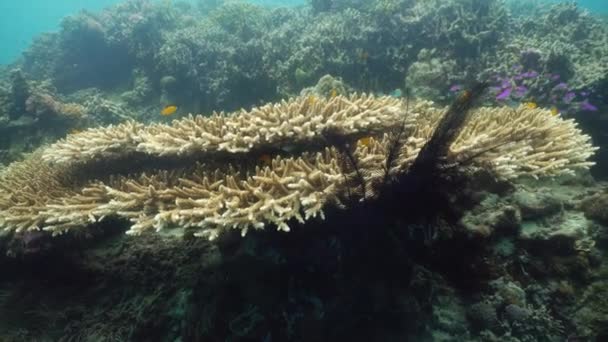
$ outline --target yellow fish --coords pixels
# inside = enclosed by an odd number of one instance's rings
[[[82,131],[78,129],[73,129],[68,132],[68,133],[72,135],[75,134],[81,133]]]
[[[362,137],[364,138],[360,138],[357,142],[358,144],[363,146],[368,147],[371,143],[372,138],[370,137]]]
[[[173,114],[177,111],[178,107],[174,105],[168,105],[161,110],[160,114],[164,116],[169,116]]]
[[[330,98],[333,98],[337,96],[338,94],[337,90],[336,89],[332,89],[330,92]]]
[[[558,115],[560,112],[558,108],[556,107],[552,107],[551,110],[551,114],[554,116]]]
[[[537,103],[533,102],[527,102],[523,104],[529,109],[534,109],[538,108],[538,107]]]
[[[258,158],[261,163],[265,166],[267,166],[271,165],[272,159],[272,157],[268,154],[263,154]]]
[[[309,106],[312,106],[316,101],[316,97],[314,95],[310,95],[307,100]]]

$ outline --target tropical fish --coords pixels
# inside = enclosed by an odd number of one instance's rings
[[[178,107],[174,105],[167,105],[169,106],[165,106],[161,111],[160,114],[164,116],[169,116],[173,114],[177,111]]]
[[[307,99],[307,102],[309,106],[312,106],[316,101],[316,97],[314,95],[310,95]]]
[[[529,109],[534,109],[538,108],[538,106],[536,102],[527,102],[523,104]]]
[[[330,97],[333,98],[337,96],[338,94],[337,90],[335,88],[331,90],[330,93]]]
[[[560,112],[558,108],[556,107],[552,107],[551,110],[551,114],[554,116],[558,115]]]
[[[367,147],[371,144],[372,137],[361,137],[357,142],[357,144]]]
[[[272,159],[271,155],[267,154],[261,154],[258,159],[264,166],[268,166],[271,165]]]

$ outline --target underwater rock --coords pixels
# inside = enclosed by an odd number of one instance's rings
[[[470,306],[467,312],[467,317],[470,322],[475,329],[480,330],[496,330],[500,325],[498,317],[496,312],[496,308],[491,303],[485,302],[479,302]]]
[[[466,230],[482,237],[489,237],[497,234],[504,235],[513,235],[519,231],[522,221],[522,217],[520,211],[517,207],[510,205],[503,205],[499,203],[497,195],[488,195],[475,209],[466,213],[460,222]]]
[[[130,105],[139,105],[144,104],[152,96],[153,92],[153,88],[151,83],[149,79],[146,75],[144,71],[140,69],[135,69],[132,73],[132,89],[125,92],[121,94],[121,99],[125,102]]]
[[[8,110],[10,119],[13,120],[17,119],[21,116],[26,113],[26,101],[30,94],[29,86],[21,70],[17,69],[11,72],[10,75],[11,89],[10,87],[11,104]]]
[[[432,340],[439,342],[447,342],[451,341],[457,336],[468,336],[469,332],[469,328],[467,322],[468,316],[468,311],[464,303],[453,292],[439,294],[433,304],[431,331]],[[449,292],[444,290],[442,292]],[[445,284],[440,285],[445,286]]]
[[[580,293],[577,297],[576,302],[572,307],[572,311],[567,313],[571,316],[571,319],[576,326],[578,335],[590,337],[598,336],[597,341],[606,341],[602,337],[608,336],[608,281],[605,279],[606,269],[605,265],[601,274],[605,278],[593,282]]]
[[[36,92],[29,96],[25,102],[27,113],[33,115],[34,117],[44,119],[53,118],[68,119],[66,120],[76,121],[84,119],[87,114],[85,106],[75,103],[65,103],[58,100],[48,93],[40,93]]]
[[[107,97],[104,92],[96,88],[88,88],[73,93],[65,98],[69,100],[78,103],[82,103],[86,110],[87,116],[87,126],[94,126],[111,124],[115,124],[139,118],[133,111],[134,108],[121,101],[112,100]]]
[[[0,127],[4,126],[10,119],[9,116],[9,108],[11,103],[10,96],[10,91],[4,87],[0,86]]]
[[[508,320],[512,322],[524,322],[533,314],[526,308],[518,305],[512,304],[510,304],[505,307],[505,315]]]
[[[522,220],[533,220],[553,215],[558,213],[563,210],[563,200],[557,197],[551,192],[538,191],[534,192],[527,191],[523,189],[520,189],[512,195],[513,199],[521,212]]]
[[[447,58],[440,57],[435,49],[422,49],[418,55],[417,61],[411,65],[407,72],[406,84],[410,87],[412,95],[418,97],[432,99],[443,99],[443,95],[450,82],[450,75],[454,75],[457,66],[455,61]]]
[[[583,213],[575,212],[568,212],[547,221],[523,221],[520,239],[531,242],[548,242],[554,246],[561,246],[561,249],[566,249],[572,251],[576,250],[576,241],[581,240],[587,237],[587,233],[590,222],[585,217]]]
[[[523,68],[523,70],[542,70],[542,51],[535,49],[529,49],[521,52],[520,59],[520,64]]]
[[[586,217],[590,219],[595,220],[600,223],[604,225],[608,225],[608,192],[599,194],[589,197],[585,199],[581,202],[581,208],[584,212]]]
[[[495,290],[497,296],[496,300],[500,302],[500,305],[511,305],[509,304],[524,306],[526,305],[526,292],[522,288],[522,287],[514,282],[504,278],[500,278],[490,282],[491,287]]]
[[[345,95],[351,92],[352,88],[345,84],[343,80],[338,77],[334,77],[330,75],[323,75],[319,80],[315,86],[303,89],[300,94],[302,96],[309,96],[311,95],[325,97],[335,97],[339,95]]]

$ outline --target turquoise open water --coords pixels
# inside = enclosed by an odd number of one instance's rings
[[[57,30],[60,22],[63,17],[77,12],[82,9],[95,10],[120,2],[120,0],[0,0],[0,41],[2,45],[0,52],[0,64],[8,64],[15,60],[30,43],[33,37],[43,32]],[[579,4],[596,13],[608,13],[608,0],[580,0]],[[269,4],[301,4],[307,0],[259,0],[254,2]]]

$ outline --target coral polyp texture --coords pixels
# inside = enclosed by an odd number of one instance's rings
[[[290,221],[304,222],[313,217],[323,217],[323,210],[331,206],[345,207],[353,172],[344,166],[340,148],[330,144],[329,132],[352,147],[361,175],[369,186],[366,196],[357,200],[368,200],[380,195],[378,189],[384,174],[385,158],[391,142],[390,132],[404,126],[397,163],[389,172],[395,175],[406,171],[433,133],[445,110],[423,101],[408,103],[394,98],[354,95],[326,98],[307,96],[231,114],[215,114],[211,117],[193,116],[165,124],[146,125],[131,123],[93,129],[72,135],[4,169],[0,175],[0,224],[4,229],[17,232],[40,229],[57,234],[92,224],[106,217],[127,218],[132,224],[127,233],[140,234],[146,231],[173,228],[192,229],[195,235],[214,238],[227,229],[238,229],[244,234],[251,229],[262,229],[270,226],[289,232]],[[520,107],[479,108],[473,111],[446,157],[448,163],[466,162],[474,169],[485,169],[500,178],[554,176],[587,168],[593,164],[588,159],[596,150],[574,122],[555,116],[549,110]]]

